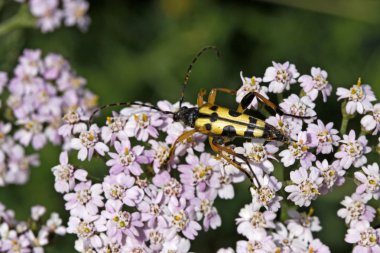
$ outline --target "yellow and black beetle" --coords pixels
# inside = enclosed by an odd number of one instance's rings
[[[215,104],[216,96],[218,92],[236,95],[236,90],[224,88],[213,88],[208,95],[207,101],[203,100],[207,90],[201,89],[197,98],[197,106],[188,108],[182,105],[184,98],[184,92],[193,66],[202,53],[209,49],[213,49],[219,54],[218,50],[212,46],[204,48],[195,56],[186,73],[182,89],[179,110],[176,112],[164,111],[153,105],[137,102],[126,102],[109,104],[101,107],[94,111],[89,120],[90,124],[92,119],[97,112],[111,106],[127,106],[136,105],[153,109],[163,113],[173,115],[173,121],[181,122],[185,125],[193,129],[186,131],[175,140],[171,147],[168,160],[173,156],[177,144],[185,141],[195,133],[201,133],[207,135],[211,147],[214,152],[241,171],[246,174],[252,183],[255,175],[249,163],[248,158],[241,154],[234,152],[232,148],[225,144],[236,138],[253,139],[261,139],[273,141],[278,141],[286,143],[290,142],[289,137],[273,126],[262,120],[245,113],[247,108],[255,97],[278,114],[290,116],[298,118],[311,118],[287,114],[282,111],[273,103],[264,97],[259,93],[252,91],[245,95],[236,110],[229,109]],[[237,157],[244,161],[248,166],[252,174],[252,176],[245,170],[234,160],[230,157]]]

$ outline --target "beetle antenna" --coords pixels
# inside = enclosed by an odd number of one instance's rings
[[[185,89],[188,83],[191,71],[192,71],[193,66],[201,55],[206,51],[209,50],[215,50],[218,58],[219,56],[220,58],[220,53],[217,47],[213,46],[207,46],[200,50],[193,59],[187,70],[187,71],[185,75],[184,82],[182,88],[180,101],[179,105],[180,109],[184,100],[184,95]]]
[[[122,106],[126,106],[126,107],[134,105],[145,107],[158,111],[165,114],[170,114],[174,115],[174,113],[170,111],[164,111],[159,108],[156,106],[150,104],[137,102],[119,102],[117,103],[113,103],[107,104],[103,106],[99,107],[93,111],[88,121],[88,126],[91,126],[93,119],[97,113],[103,110],[111,107]]]

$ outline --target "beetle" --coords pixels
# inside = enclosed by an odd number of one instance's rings
[[[179,109],[177,112],[165,111],[151,104],[136,102],[129,102],[113,103],[97,108],[91,115],[89,119],[89,125],[96,113],[106,108],[114,106],[130,106],[135,105],[152,109],[160,112],[164,114],[172,115],[174,121],[179,122],[193,129],[186,131],[180,135],[170,147],[169,155],[167,160],[162,166],[173,157],[176,146],[189,138],[196,133],[201,133],[207,135],[211,149],[221,157],[241,171],[249,178],[252,184],[254,184],[254,176],[258,185],[259,183],[254,172],[250,165],[248,158],[241,154],[236,153],[231,147],[226,144],[236,138],[251,139],[263,139],[267,141],[278,141],[284,143],[289,143],[290,139],[287,135],[279,130],[275,127],[258,118],[252,116],[246,113],[247,108],[255,97],[266,106],[270,108],[276,113],[298,118],[313,118],[288,114],[277,108],[279,107],[259,93],[252,91],[246,94],[241,101],[236,110],[220,106],[215,104],[216,97],[218,92],[236,95],[236,90],[224,88],[212,88],[208,95],[207,101],[205,100],[206,90],[202,89],[198,92],[196,106],[192,107],[183,106],[184,94],[193,66],[199,57],[207,50],[215,50],[219,57],[219,52],[217,48],[213,46],[208,46],[199,51],[193,59],[186,72],[182,89],[179,105]],[[246,163],[252,175],[232,158],[239,158]]]

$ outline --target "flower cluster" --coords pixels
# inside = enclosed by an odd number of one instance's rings
[[[345,241],[354,245],[354,252],[375,252],[380,251],[380,229],[373,228],[370,224],[375,220],[376,211],[368,202],[372,199],[379,200],[380,196],[380,173],[378,163],[374,163],[371,165],[363,166],[360,171],[355,172],[355,178],[358,185],[355,193],[350,196],[346,196],[344,200],[340,203],[345,207],[338,211],[338,216],[344,219],[348,227],[348,230],[345,239]]]
[[[31,208],[31,215],[28,221],[19,221],[15,219],[15,215],[13,210],[6,209],[6,207],[0,202],[0,252],[44,252],[44,247],[47,246],[55,235],[63,236],[66,232],[66,228],[62,225],[62,221],[57,213],[52,213],[47,221],[43,222],[42,218],[46,212],[45,206],[35,206]]]
[[[276,212],[281,210],[281,216],[285,217],[281,208],[286,198],[296,206],[310,206],[313,200],[332,191],[334,186],[342,185],[345,181],[347,171],[352,168],[362,168],[354,173],[358,188],[352,196],[347,196],[342,204],[346,207],[338,211],[338,216],[344,218],[349,227],[345,241],[355,245],[354,252],[375,252],[379,251],[380,232],[369,224],[374,220],[376,210],[367,203],[372,199],[378,200],[380,196],[380,175],[378,164],[367,165],[368,159],[366,155],[373,151],[365,133],[377,134],[380,127],[380,119],[377,114],[379,104],[372,104],[376,99],[369,85],[362,85],[360,80],[350,89],[338,88],[337,92],[338,100],[344,99],[342,106],[343,115],[341,132],[335,129],[332,122],[325,123],[317,117],[315,107],[319,91],[325,103],[332,92],[332,87],[327,80],[327,72],[319,68],[311,68],[311,75],[303,75],[298,78],[302,90],[299,97],[293,93],[283,99],[284,91],[290,89],[290,85],[296,83],[299,75],[294,65],[287,62],[283,64],[275,63],[266,70],[264,77],[242,77],[243,85],[237,92],[237,101],[241,101],[248,92],[256,92],[267,98],[273,93],[280,93],[279,107],[283,113],[270,117],[265,121],[292,138],[285,148],[269,148],[274,145],[270,142],[265,145],[258,141],[244,143],[242,147],[235,148],[235,152],[243,154],[249,159],[255,177],[255,183],[251,190],[253,202],[243,208],[237,221],[237,231],[249,240],[237,242],[236,252],[315,252],[330,252],[327,246],[323,245],[318,239],[314,239],[311,232],[321,230],[318,218],[314,217],[315,223],[310,220],[312,216],[290,211],[283,223],[276,223]],[[290,172],[283,171],[282,182],[270,174],[273,170],[272,160],[280,157],[283,166],[293,168]],[[357,114],[366,114],[361,120],[362,128],[360,136],[353,130],[346,134],[347,122]],[[257,106],[257,99],[250,106],[266,114],[266,110]],[[279,191],[284,183],[287,196],[280,195]],[[234,252],[233,248],[219,250],[219,252]],[[297,216],[298,224],[288,222]],[[268,88],[262,85],[261,80],[269,83]],[[303,225],[311,228],[301,229]]]
[[[267,104],[278,113],[265,119],[272,131],[288,137],[288,142],[248,140],[239,146],[231,146],[213,155],[205,151],[204,143],[207,136],[198,133],[186,135],[191,128],[175,121],[169,112],[178,112],[178,104],[161,101],[155,106],[134,106],[126,108],[108,117],[104,125],[88,124],[81,120],[62,126],[61,134],[71,138],[69,149],[61,154],[60,163],[52,169],[55,176],[55,190],[63,194],[66,203],[65,208],[70,214],[68,233],[76,234],[78,238],[76,245],[78,251],[96,251],[189,252],[190,240],[194,240],[200,230],[206,231],[221,226],[221,219],[214,204],[216,198],[229,199],[234,198],[233,184],[242,182],[248,174],[252,182],[251,188],[252,202],[241,209],[237,223],[237,232],[247,238],[236,244],[236,252],[330,252],[329,248],[312,234],[321,230],[319,218],[313,215],[313,209],[308,213],[298,212],[296,207],[309,207],[315,199],[332,191],[335,187],[343,184],[348,175],[354,175],[358,185],[356,192],[341,203],[346,207],[338,211],[338,215],[344,218],[349,227],[345,241],[355,244],[355,252],[376,252],[380,233],[370,225],[374,218],[374,208],[368,205],[369,199],[380,199],[380,175],[377,163],[369,164],[367,155],[377,150],[369,146],[372,137],[367,133],[377,134],[379,125],[376,105],[371,104],[376,99],[369,85],[362,85],[360,80],[348,92],[343,88],[337,88],[338,100],[342,99],[343,117],[340,132],[335,128],[333,122],[325,122],[318,117],[316,105],[321,101],[326,102],[332,93],[332,86],[327,80],[327,71],[312,67],[310,75],[300,75],[294,65],[287,62],[283,64],[275,63],[265,71],[263,78],[257,77],[248,78],[241,75],[243,85],[236,93],[236,101],[242,101],[249,92],[259,93],[248,107],[267,115],[264,100],[276,93],[279,107]],[[97,179],[90,176],[92,172],[69,163],[69,152],[76,150],[76,158],[81,161],[99,159],[105,160],[104,177]],[[358,114],[367,114],[361,119],[363,128],[359,135],[354,129],[346,133],[348,123]],[[279,163],[284,167],[281,179],[273,175],[275,163]],[[286,92],[299,83],[300,95]],[[219,252],[235,252],[230,248]]]
[[[317,232],[322,229],[318,217],[312,215],[314,209],[310,209],[309,213],[300,213],[294,210],[290,210],[288,214],[289,218],[283,222],[275,222],[276,215],[273,211],[262,210],[260,204],[252,203],[242,208],[239,214],[241,216],[236,220],[238,225],[237,229],[239,233],[243,235],[247,239],[236,242],[236,252],[241,253],[258,252],[270,253],[271,252],[284,252],[289,253],[300,252],[307,252],[330,253],[330,249],[318,239],[313,237],[313,232]],[[231,247],[227,249],[220,249],[218,253],[228,252],[231,253],[235,252]]]
[[[125,108],[118,114],[114,113],[112,117],[107,117],[106,124],[100,127],[94,124],[77,132],[69,132],[72,136],[70,147],[74,150],[78,150],[77,156],[79,160],[92,160],[98,158],[104,159],[107,166],[104,177],[99,180],[92,179],[88,174],[92,172],[77,167],[70,163],[68,152],[62,152],[59,165],[52,168],[55,179],[55,190],[62,193],[66,202],[65,207],[70,213],[67,232],[77,235],[76,250],[83,252],[97,251],[146,252],[187,252],[190,248],[190,241],[195,239],[199,230],[215,229],[221,225],[221,219],[214,205],[215,198],[230,199],[234,197],[233,183],[241,182],[244,178],[239,171],[219,158],[204,151],[204,136],[197,134],[178,144],[173,157],[169,157],[171,145],[176,138],[189,129],[174,121],[172,117],[156,111],[142,107],[142,108]],[[178,104],[172,105],[166,101],[160,101],[157,106],[164,111],[177,111]]]
[[[26,1],[29,6],[30,13],[37,19],[37,25],[40,29],[44,33],[52,31],[59,27],[63,24],[68,27],[77,26],[81,31],[86,31],[90,23],[90,19],[87,14],[89,7],[89,3],[85,0],[29,0],[31,1]],[[25,0],[15,0],[18,2],[25,2]]]
[[[85,79],[77,75],[71,68],[68,62],[60,55],[51,53],[45,57],[41,57],[41,51],[26,49],[18,60],[18,64],[14,70],[14,76],[8,80],[7,73],[0,72],[0,91],[7,90],[3,94],[4,104],[4,114],[3,119],[0,123],[0,186],[7,184],[24,184],[28,178],[30,167],[39,165],[38,153],[29,155],[25,149],[31,146],[30,150],[36,152],[41,149],[49,142],[55,145],[64,145],[65,139],[58,133],[68,131],[66,126],[61,128],[63,122],[73,125],[85,118],[96,105],[97,97],[85,88],[86,83]],[[79,131],[78,125],[73,131]]]

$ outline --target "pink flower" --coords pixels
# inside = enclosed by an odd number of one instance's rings
[[[281,93],[285,90],[289,90],[290,88],[290,84],[292,84],[296,83],[296,79],[299,75],[299,74],[294,64],[290,64],[289,62],[285,62],[284,64],[277,63],[273,61],[273,63],[272,61],[273,67],[268,67],[265,72],[263,79],[263,82],[270,82],[269,87],[269,92],[277,93]]]
[[[68,224],[67,233],[74,234],[75,234],[82,240],[86,241],[86,243],[92,245],[90,246],[95,247],[97,248],[102,246],[102,242],[100,237],[97,233],[97,229],[95,225],[95,222],[99,219],[99,215],[90,215],[85,212],[83,214],[81,218],[79,218],[75,216],[71,216],[69,219]]]
[[[157,127],[161,126],[163,124],[163,120],[161,119],[161,115],[158,113],[148,113],[150,114],[143,112],[145,113],[136,113],[131,116],[127,122],[125,126],[125,130],[128,136],[131,137],[136,137],[137,140],[143,141],[147,141],[149,137],[157,138],[158,136],[158,132],[156,128]]]
[[[97,229],[101,232],[105,232],[112,241],[116,241],[122,244],[122,240],[126,237],[139,238],[142,232],[140,228],[144,225],[141,221],[140,213],[136,212],[132,213],[122,210],[123,206],[122,202],[118,200],[108,200],[105,207],[106,209],[102,213],[99,220],[95,222]]]
[[[348,169],[352,165],[357,168],[367,163],[367,159],[365,154],[369,153],[372,149],[367,146],[368,141],[365,136],[360,136],[356,141],[356,135],[354,130],[351,130],[348,135],[344,135],[343,140],[339,141],[342,143],[338,151],[335,155],[336,158],[340,159],[340,164],[344,169]]]
[[[86,31],[88,27],[90,22],[90,18],[87,14],[89,8],[89,4],[87,1],[81,0],[63,0],[64,10],[63,9],[64,21],[66,26],[73,26],[77,25],[81,31]]]
[[[117,153],[109,152],[111,159],[106,162],[107,166],[110,166],[110,174],[119,174],[120,172],[124,172],[128,174],[130,173],[136,176],[141,175],[142,171],[140,164],[148,163],[148,158],[143,155],[144,147],[139,145],[132,147],[130,142],[127,138],[122,142],[116,141],[114,144]]]
[[[290,178],[294,184],[289,185],[285,187],[285,191],[289,193],[288,199],[292,200],[296,205],[301,206],[309,206],[312,200],[316,199],[320,193],[318,189],[319,189],[323,181],[323,179],[320,175],[318,170],[312,166],[309,173],[305,168],[301,167],[301,168],[295,171],[290,171]]]
[[[74,188],[75,184],[75,180],[82,181],[86,181],[87,173],[88,175],[87,171],[80,169],[76,170],[72,165],[68,163],[68,156],[67,152],[62,152],[60,155],[60,164],[52,168],[52,171],[55,177],[55,183],[54,187],[57,192],[64,193],[68,192]]]
[[[190,206],[186,208],[186,201],[183,197],[178,200],[173,198],[170,199],[168,207],[171,224],[176,231],[182,231],[182,234],[187,238],[191,240],[195,239],[195,236],[199,233],[196,231],[201,230],[201,226],[194,220],[193,221],[194,216],[194,212]]]
[[[71,141],[71,147],[74,149],[79,150],[78,155],[78,159],[82,160],[83,162],[87,157],[89,161],[92,157],[95,150],[99,155],[104,156],[105,152],[109,152],[109,148],[107,145],[100,141],[98,135],[100,131],[98,127],[94,124],[93,124],[88,131],[82,131],[79,136],[79,138],[73,138]]]
[[[277,180],[274,176],[270,176],[265,174],[263,175],[265,176],[257,175],[257,177],[259,181],[260,187],[251,187],[250,189],[252,196],[252,200],[254,203],[258,203],[262,206],[271,211],[276,212],[279,210],[280,206],[280,202],[283,198],[277,194],[275,193],[277,192],[281,189],[282,185],[282,183]]]
[[[238,233],[243,235],[249,238],[249,236],[256,233],[260,231],[264,231],[268,228],[275,228],[274,219],[276,218],[276,214],[271,211],[260,211],[261,205],[260,203],[253,202],[247,205],[246,205],[240,210],[239,215],[240,217],[235,220],[238,226],[237,229]]]
[[[268,98],[267,94],[268,88],[264,86],[259,86],[262,81],[262,79],[258,77],[254,77],[254,76],[250,78],[245,77],[244,78],[241,70],[240,75],[241,79],[243,83],[243,84],[239,89],[236,94],[236,102],[240,103],[244,96],[251,92],[255,92],[259,93],[266,98]],[[256,109],[258,108],[258,104],[259,102],[256,96],[255,96],[250,105],[248,105],[248,109],[252,107]]]
[[[375,229],[371,227],[368,221],[358,221],[353,223],[351,227],[348,230],[345,239],[346,242],[356,245],[355,246],[352,253],[363,253],[374,252],[372,253],[380,252],[380,229]]]
[[[338,134],[338,130],[334,129],[333,128],[333,123],[331,122],[325,125],[322,121],[318,119],[317,124],[309,124],[307,130],[307,132],[314,134],[317,138],[318,140],[317,153],[328,154],[332,152],[333,152],[333,146],[337,146],[339,145],[338,140],[339,142],[340,138]]]
[[[365,204],[371,199],[367,196],[362,196],[355,193],[350,197],[346,196],[345,195],[345,199],[340,203],[345,207],[338,210],[338,216],[344,219],[345,219],[346,224],[350,224],[355,221],[365,221],[372,222],[375,216],[376,212],[374,208]]]
[[[104,206],[102,192],[103,192],[101,184],[96,184],[92,185],[90,181],[87,182],[82,182],[76,185],[74,189],[74,192],[65,194],[64,198],[66,202],[65,206],[66,210],[70,210],[71,215],[79,217],[83,217],[84,214],[87,213],[91,215],[94,215],[98,213],[99,207]]]
[[[320,224],[319,218],[315,216],[312,216],[313,211],[312,207],[309,212],[310,213],[300,213],[295,210],[290,210],[288,211],[289,219],[286,221],[287,227],[292,233],[303,241],[306,242],[310,242],[314,239],[313,238],[312,232],[319,232],[322,228]]]
[[[311,76],[309,75],[303,75],[297,80],[301,83],[300,85],[309,97],[314,101],[317,97],[319,92],[321,92],[323,97],[323,101],[325,102],[327,101],[327,97],[330,96],[332,89],[332,85],[327,81],[327,77],[328,75],[326,71],[321,69],[321,68],[312,67],[311,70]]]
[[[267,235],[265,231],[258,231],[254,233],[253,233],[248,237],[249,241],[243,240],[241,240],[237,242],[236,249],[236,253],[249,253],[253,252],[262,253],[267,253],[276,252],[277,248],[272,237],[268,235]]]
[[[349,114],[354,114],[356,111],[360,114],[366,113],[368,111],[372,108],[372,106],[371,102],[375,101],[376,99],[372,90],[370,86],[366,84],[361,85],[361,83],[360,79],[359,79],[357,84],[352,86],[350,89],[342,88],[338,88],[337,91],[337,96],[339,96],[338,100],[344,99],[348,99],[348,101],[346,107],[346,112]]]
[[[322,195],[327,194],[335,185],[339,186],[343,184],[345,180],[344,176],[345,174],[345,170],[340,166],[339,165],[339,161],[335,161],[330,165],[326,159],[325,158],[322,162],[318,161],[316,161],[316,167],[320,172],[321,176],[323,177],[323,181],[322,185],[320,189],[319,189]]]
[[[205,192],[211,188],[216,188],[220,187],[218,178],[219,176],[219,170],[220,164],[218,160],[212,159],[210,154],[206,153],[202,153],[199,158],[195,155],[189,154],[186,158],[187,165],[179,165],[178,169],[181,173],[180,177],[183,184],[190,187],[195,187],[197,191],[201,192]]]
[[[62,13],[58,8],[59,2],[58,0],[31,0],[30,3],[30,8],[32,15],[38,17],[37,25],[40,27],[42,32],[48,32],[53,31],[53,30],[61,25]]]
[[[308,150],[316,146],[316,142],[315,137],[309,133],[305,132],[301,132],[298,134],[298,138],[297,142],[293,142],[289,145],[287,149],[280,152],[279,156],[282,157],[281,161],[285,167],[289,167],[289,166],[294,164],[296,160],[300,160],[302,166],[306,167],[306,168],[311,166],[312,162],[316,160],[316,156]]]
[[[361,124],[365,129],[365,130],[369,132],[372,131],[372,134],[375,135],[380,131],[380,103],[376,103],[372,109],[369,109],[370,113],[370,114],[364,116],[361,120]]]
[[[285,98],[283,102],[279,105],[282,109],[285,112],[289,114],[298,116],[302,117],[306,117],[315,116],[316,112],[313,110],[316,104],[312,102],[309,96],[305,96],[301,97],[301,98],[294,94],[292,94],[287,98]],[[291,117],[291,120],[296,121],[301,121],[301,119]],[[311,119],[305,119],[305,122],[309,122],[313,120]]]
[[[248,159],[252,169],[257,173],[263,173],[261,172],[269,173],[273,172],[274,168],[273,164],[272,164],[271,160],[276,160],[274,154],[278,151],[278,147],[275,146],[274,143],[269,143],[271,142],[265,144],[260,142],[244,142],[242,147],[237,147],[233,150],[237,153],[242,154]],[[241,159],[237,159],[243,164],[246,169],[249,169]]]
[[[367,194],[372,198],[376,199],[377,201],[380,197],[380,174],[379,167],[377,163],[373,163],[372,165],[364,166],[362,167],[362,171],[358,171],[354,173],[355,177],[358,181],[359,185],[356,190],[356,193],[361,194]]]

